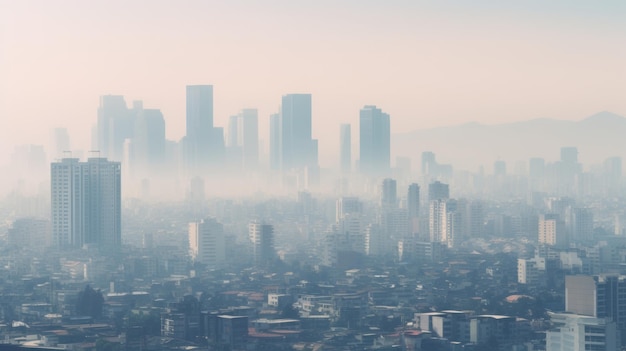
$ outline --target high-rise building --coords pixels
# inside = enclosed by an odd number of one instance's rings
[[[578,314],[566,313],[549,313],[552,327],[546,333],[546,351],[585,351],[589,350],[608,351],[614,351],[619,349],[618,334],[615,323],[606,318],[597,318]]]
[[[572,208],[571,229],[571,236],[573,241],[578,242],[587,242],[593,239],[594,219],[593,213],[590,208]]]
[[[413,183],[408,186],[407,203],[407,208],[409,212],[409,217],[412,219],[419,217],[420,209],[420,188],[417,183]]]
[[[312,103],[311,94],[289,94],[282,97],[280,120],[280,129],[281,169],[285,170],[296,169],[303,169],[306,167],[316,167],[318,164],[317,153],[317,140],[312,139]]]
[[[626,332],[626,289],[626,276],[614,274],[605,274],[592,276],[584,275],[566,276],[565,285],[565,307],[566,311],[582,315],[600,318],[605,318],[616,323],[622,337],[622,345],[624,342],[624,336]]]
[[[445,239],[446,207],[446,200],[441,199],[437,200],[430,201],[429,214],[429,236],[431,242],[441,242]]]
[[[381,188],[381,197],[380,204],[383,209],[395,209],[398,203],[397,196],[397,182],[393,179],[387,178],[383,180]]]
[[[51,164],[52,245],[59,248],[80,247],[93,244],[99,247],[108,249],[120,247],[121,242],[121,167],[119,162],[111,162],[104,158],[89,158],[87,162],[81,162],[77,159],[66,158]]]
[[[257,221],[256,221],[249,224],[249,238],[252,244],[254,263],[257,265],[267,265],[272,263],[276,256],[274,244],[274,228],[272,225]]]
[[[270,149],[269,154],[270,169],[275,170],[279,170],[281,167],[281,121],[280,114],[271,114],[270,117]]]
[[[189,223],[189,243],[190,255],[194,261],[207,265],[208,268],[217,268],[223,266],[225,259],[225,241],[223,225],[213,218],[209,218],[196,222]]]
[[[100,96],[100,104],[98,109],[97,134],[96,132],[97,140],[96,144],[101,156],[106,157],[113,161],[123,161],[124,144],[125,140],[133,137],[135,120],[132,110],[129,110],[123,96],[113,95]]]
[[[539,217],[538,235],[538,239],[539,243],[557,246],[561,247],[565,247],[568,243],[567,234],[565,230],[565,226],[563,222],[560,218],[558,214],[544,214]]]
[[[390,116],[374,106],[367,105],[360,110],[360,124],[359,128],[360,140],[360,146],[359,150],[360,154],[359,164],[360,172],[367,175],[376,176],[383,176],[389,173],[390,169]]]
[[[436,176],[438,172],[437,171],[437,164],[436,157],[434,153],[429,151],[423,151],[421,157],[421,167],[422,175],[425,175]]]
[[[349,173],[351,170],[351,161],[352,163],[351,154],[351,124],[341,124],[340,129],[340,170],[344,173]]]
[[[407,199],[406,203],[408,212],[410,233],[415,233],[419,232],[420,203],[420,186],[416,183],[411,183],[408,188]]]
[[[449,190],[449,185],[442,183],[438,181],[429,184],[428,191],[428,201],[431,202],[437,200],[445,200],[449,199],[450,195]]]
[[[162,171],[165,164],[166,143],[165,130],[165,121],[163,115],[159,109],[142,109],[137,112],[137,117],[135,122],[134,137],[132,142],[131,161],[131,167],[134,168],[133,173],[140,173],[153,175],[157,172]]]
[[[244,109],[238,114],[237,133],[237,144],[241,148],[242,156],[242,165],[244,169],[251,170],[257,168],[259,160],[259,150],[258,127],[258,113],[256,109]]]
[[[212,155],[215,151],[212,148],[216,142],[214,139],[215,135],[213,124],[213,85],[191,85],[186,87],[186,133],[184,142],[186,165],[189,172],[196,174],[207,168],[210,164]]]
[[[345,216],[349,214],[361,214],[362,212],[363,206],[359,198],[355,197],[340,197],[336,202],[336,222],[338,222]]]

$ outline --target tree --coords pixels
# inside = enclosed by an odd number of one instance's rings
[[[95,290],[88,285],[78,294],[77,303],[77,314],[85,316],[89,316],[95,319],[102,317],[102,311],[104,302],[103,293],[99,290]]]

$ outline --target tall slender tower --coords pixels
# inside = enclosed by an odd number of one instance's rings
[[[317,154],[317,140],[312,139],[312,103],[311,94],[289,94],[282,97],[280,120],[280,130],[281,141],[280,145],[281,155],[281,168],[285,170],[309,167],[318,165]]]
[[[259,158],[258,122],[258,114],[257,109],[244,109],[238,114],[237,133],[237,140],[238,144],[241,148],[243,165],[244,169],[250,170],[254,169],[258,166]]]
[[[351,124],[341,124],[340,129],[340,168],[342,173],[349,173],[351,170]]]
[[[253,246],[253,254],[255,265],[265,265],[270,264],[276,255],[274,245],[274,229],[272,225],[257,221],[255,221],[249,224],[249,238]]]
[[[270,156],[269,154],[270,162],[270,169],[275,170],[279,170],[281,165],[281,139],[281,121],[280,114],[271,114],[270,117]]]
[[[81,162],[77,159],[66,158],[59,162],[51,163],[51,189],[52,245],[59,248],[81,247],[86,244],[93,244],[101,248],[110,249],[118,248],[121,244],[121,167],[119,162],[111,162],[104,158],[91,158],[86,162]]]
[[[211,153],[212,139],[215,135],[213,128],[213,85],[192,85],[186,87],[186,135],[184,141],[186,163],[188,170],[193,173],[199,172],[206,168],[210,163]]]
[[[361,173],[372,176],[383,176],[389,173],[390,167],[390,116],[374,106],[365,106],[360,112],[360,158],[359,163]]]

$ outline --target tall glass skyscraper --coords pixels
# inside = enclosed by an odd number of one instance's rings
[[[374,106],[365,106],[360,112],[360,158],[359,162],[360,172],[372,176],[385,176],[390,170],[390,116]]]
[[[289,94],[282,97],[280,120],[280,130],[281,169],[285,170],[296,169],[313,166],[317,166],[318,162],[317,157],[317,140],[312,140],[312,105],[311,94]]]
[[[213,85],[192,85],[186,87],[186,135],[184,140],[185,158],[188,171],[192,173],[196,173],[205,169],[210,164],[212,144],[212,140],[215,135],[213,125]]]

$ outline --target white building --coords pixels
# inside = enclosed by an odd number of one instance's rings
[[[274,228],[272,225],[256,221],[249,224],[249,238],[253,247],[253,256],[255,264],[269,264],[276,256],[274,244]]]
[[[615,323],[607,319],[568,313],[552,313],[550,316],[553,327],[546,334],[546,351],[583,351],[587,350],[606,351],[612,351],[619,350],[617,339],[617,328]]]
[[[193,222],[189,224],[189,237],[190,253],[192,260],[206,265],[210,268],[217,268],[223,265],[225,260],[225,241],[223,229],[223,225],[212,218],[208,218],[197,222]]]
[[[119,162],[111,162],[104,158],[89,158],[87,162],[81,162],[74,158],[66,158],[51,164],[51,191],[52,245],[59,248],[76,247],[92,244],[102,247],[114,248],[120,246],[121,242],[121,167]]]

